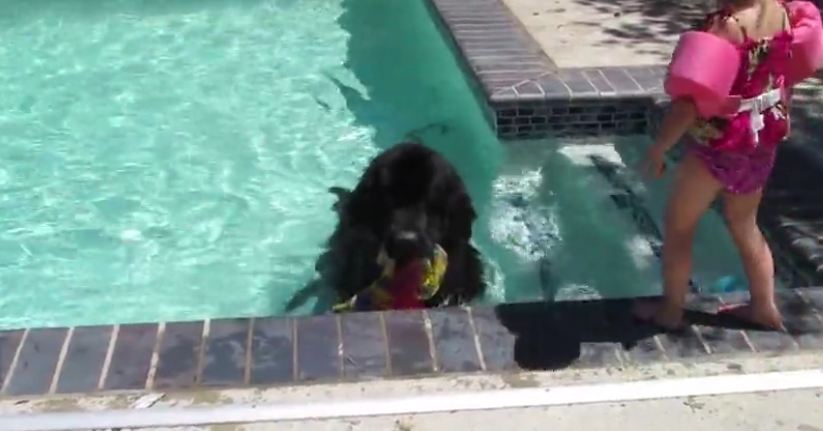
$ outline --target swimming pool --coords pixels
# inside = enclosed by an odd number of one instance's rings
[[[207,0],[114,0],[42,0],[19,3],[0,19],[0,134],[5,140],[0,149],[0,327],[53,326],[282,314],[287,300],[314,277],[314,262],[335,224],[328,186],[352,186],[371,157],[403,138],[421,139],[455,162],[480,213],[474,238],[486,258],[491,285],[486,302],[632,296],[659,290],[656,263],[625,206],[604,192],[617,181],[635,181],[630,169],[608,176],[609,168],[634,160],[644,144],[641,138],[612,143],[528,142],[500,145],[453,56],[422,2],[398,0]],[[708,220],[698,241],[716,253],[702,253],[698,274],[708,282],[724,275],[740,273],[728,242],[718,235],[719,220]],[[662,199],[637,184],[639,195],[648,197],[648,210],[655,215]],[[311,301],[294,312],[309,313]]]

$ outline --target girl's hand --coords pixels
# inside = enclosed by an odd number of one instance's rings
[[[652,145],[647,152],[645,160],[642,167],[642,171],[649,176],[656,179],[662,176],[666,168],[665,159],[666,149],[659,145]]]
[[[660,178],[666,169],[665,158],[667,151],[675,145],[694,123],[698,117],[698,113],[696,105],[688,98],[678,98],[672,102],[671,106],[664,116],[657,135],[654,140],[654,144],[649,149],[642,167],[642,171],[654,178]]]

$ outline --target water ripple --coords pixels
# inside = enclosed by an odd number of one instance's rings
[[[316,102],[316,96],[332,107],[345,107],[345,99],[327,79],[327,72],[360,86],[344,65],[348,34],[334,21],[341,12],[339,1],[309,2],[261,0],[237,6],[193,7],[173,13],[142,14],[131,1],[115,1],[103,6],[107,12],[80,14],[55,2],[17,5],[18,20],[0,28],[0,133],[4,138],[0,157],[0,326],[38,325],[191,318],[221,315],[266,314],[279,297],[286,298],[311,276],[315,256],[333,226],[332,197],[325,190],[332,184],[352,184],[375,151],[368,128],[357,124],[347,109],[329,110]]]

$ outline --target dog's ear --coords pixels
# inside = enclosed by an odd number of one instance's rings
[[[380,183],[381,175],[380,169],[376,166],[371,166],[366,170],[349,196],[346,203],[345,211],[351,224],[370,224],[374,220],[376,216],[375,212],[384,208],[381,204],[384,191]]]
[[[465,241],[469,241],[472,234],[472,225],[477,216],[469,196],[465,190],[460,190],[448,197],[446,206],[449,236]]]

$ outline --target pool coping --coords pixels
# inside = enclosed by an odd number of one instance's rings
[[[271,386],[421,377],[458,374],[518,372],[549,369],[621,368],[639,364],[673,361],[695,362],[730,357],[789,355],[823,350],[823,287],[798,287],[780,292],[780,305],[786,316],[789,335],[740,327],[714,314],[720,305],[747,299],[739,294],[690,298],[692,323],[682,335],[657,334],[629,318],[634,299],[519,303],[489,306],[293,317],[228,318],[198,321],[23,329],[0,332],[0,397],[8,398],[124,391],[170,391]],[[428,0],[434,14],[484,100],[492,127],[501,139],[527,139],[556,136],[634,135],[647,133],[655,127],[666,100],[661,88],[666,66],[557,68],[500,0]],[[778,262],[778,275],[794,287],[803,276],[790,262]]]
[[[461,59],[462,65],[475,82],[489,113],[491,124],[500,139],[528,139],[555,136],[635,135],[645,133],[651,127],[655,112],[667,99],[661,83],[666,72],[666,65],[587,67],[571,67],[559,68],[532,37],[506,4],[499,0],[429,0],[445,36]]]
[[[740,294],[691,297],[687,319],[692,323],[683,334],[664,334],[631,319],[631,309],[638,299],[516,303],[485,307],[459,307],[423,310],[333,314],[312,316],[221,319],[198,321],[30,329],[0,332],[0,378],[3,397],[25,397],[119,391],[175,391],[361,381],[479,373],[498,373],[575,368],[619,368],[664,361],[699,362],[721,358],[802,354],[823,351],[823,287],[780,290],[779,301],[790,333],[779,333],[748,328],[716,313],[720,305],[745,299]]]

